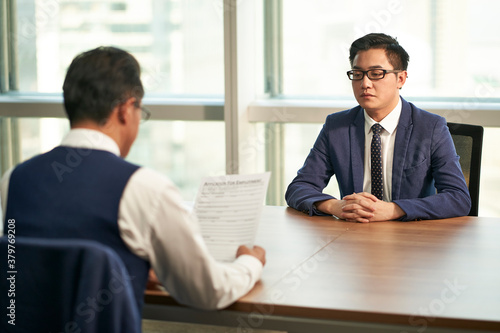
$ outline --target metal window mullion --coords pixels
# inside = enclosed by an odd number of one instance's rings
[[[7,42],[8,50],[8,58],[9,80],[9,91],[18,91],[19,89],[18,57],[17,52],[18,48],[17,43],[18,36],[17,29],[17,8],[15,0],[7,0],[8,6],[8,15],[7,19],[8,25],[8,33],[7,37],[8,43]]]
[[[264,47],[265,56],[264,71],[266,92],[270,98],[276,97],[282,95],[283,76],[282,33],[282,0],[270,0],[264,2]],[[265,158],[266,170],[271,171],[271,175],[268,193],[266,203],[270,205],[281,205],[285,204],[283,193],[286,185],[284,181],[284,124],[276,122],[267,122],[265,125]]]
[[[4,93],[18,89],[17,56],[17,51],[16,38],[12,38],[16,35],[16,9],[15,0],[1,1],[0,8],[0,93]],[[10,117],[12,118],[0,118],[0,128],[1,132],[0,139],[0,174],[2,174],[10,168],[21,161],[21,146],[19,124],[19,119]]]
[[[238,93],[237,50],[237,4],[236,0],[223,0],[224,23],[224,55],[225,77],[225,93],[224,110],[226,159],[226,174],[237,174],[239,170],[238,138],[239,134],[238,127]]]
[[[1,1],[0,4],[0,93],[4,93],[9,90],[8,83],[9,79],[8,52],[8,15],[8,1]]]

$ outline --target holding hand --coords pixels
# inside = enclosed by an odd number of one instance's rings
[[[263,266],[265,265],[266,261],[265,255],[265,251],[262,247],[258,246],[253,246],[253,248],[251,249],[244,245],[240,245],[238,249],[236,254],[236,258],[244,254],[253,256],[260,260]]]
[[[162,290],[162,286],[153,269],[150,269],[147,283],[146,288],[148,290]]]

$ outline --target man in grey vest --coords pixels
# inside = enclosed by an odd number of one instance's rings
[[[265,251],[260,247],[239,247],[233,263],[219,263],[209,254],[201,236],[196,219],[185,209],[179,191],[169,179],[155,171],[132,164],[124,160],[136,138],[141,120],[149,114],[140,106],[144,93],[140,77],[140,67],[135,58],[125,51],[111,47],[101,47],[79,54],[69,66],[63,88],[65,109],[72,128],[60,145],[51,151],[28,160],[5,174],[1,186],[4,224],[9,218],[16,220],[16,236],[96,240],[114,249],[124,262],[129,274],[134,277],[132,282],[139,309],[142,308],[144,291],[151,267],[168,292],[180,303],[203,309],[216,309],[226,307],[248,292],[260,278],[265,259]]]

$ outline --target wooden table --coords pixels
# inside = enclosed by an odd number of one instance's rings
[[[500,218],[465,217],[440,220],[408,222],[351,223],[327,217],[310,217],[290,208],[265,206],[256,242],[267,249],[267,261],[261,281],[245,296],[223,311],[200,311],[178,305],[168,294],[161,292],[147,292],[143,318],[233,326],[247,332],[257,329],[271,329],[292,332],[444,332],[500,331]]]

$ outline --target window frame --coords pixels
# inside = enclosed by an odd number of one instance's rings
[[[285,159],[283,150],[284,140],[284,123],[323,123],[328,114],[351,108],[357,104],[353,98],[327,99],[294,99],[281,96],[282,76],[282,45],[281,30],[282,0],[261,3],[236,0],[223,0],[225,94],[224,98],[186,98],[146,97],[143,102],[151,111],[153,120],[210,121],[225,121],[226,173],[245,173],[257,171],[254,166],[245,167],[240,146],[257,138],[254,129],[256,123],[265,123],[264,147],[266,158],[266,171],[272,171],[268,194],[267,204],[284,205],[283,193],[286,188],[282,167]],[[17,84],[14,39],[7,37],[15,35],[15,25],[13,21],[15,10],[15,0],[6,0],[0,6],[0,49],[0,67],[3,74],[0,78],[0,103],[1,159],[0,172],[4,172],[9,168],[20,162],[18,126],[16,120],[20,117],[48,117],[65,118],[62,96],[58,94],[25,94],[14,92]],[[408,99],[428,111],[444,116],[448,121],[468,123],[488,127],[500,127],[500,99],[474,98],[457,99],[413,98]],[[256,64],[251,51],[259,32],[263,33],[264,75],[261,84],[265,86],[263,99],[259,94],[254,73]],[[262,8],[264,12],[263,31],[256,27],[254,16]]]

